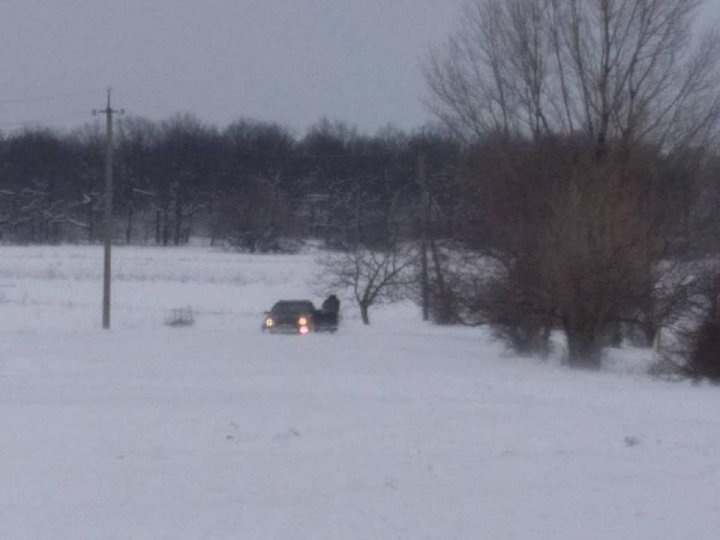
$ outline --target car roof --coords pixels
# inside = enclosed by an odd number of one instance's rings
[[[303,310],[307,309],[314,310],[314,304],[309,300],[282,300],[275,303],[272,308],[273,311],[280,310]]]

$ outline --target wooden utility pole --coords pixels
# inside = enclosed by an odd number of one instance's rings
[[[103,284],[103,305],[102,324],[104,329],[110,329],[111,285],[111,253],[113,229],[113,167],[113,114],[122,114],[124,110],[114,110],[111,106],[111,90],[108,88],[107,99],[107,107],[103,110],[93,110],[93,114],[106,114],[105,178],[104,232],[104,261]]]
[[[421,189],[421,279],[422,309],[422,317],[423,321],[429,321],[429,283],[428,260],[427,250],[428,248],[428,240],[429,218],[428,212],[429,206],[429,196],[427,182],[425,162],[425,154],[419,153],[417,159],[417,181]]]

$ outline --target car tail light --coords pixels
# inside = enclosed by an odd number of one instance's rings
[[[308,324],[308,320],[307,318],[303,316],[298,319],[298,324],[301,326],[307,326]]]
[[[309,333],[309,328],[306,326],[300,326],[299,331],[300,334],[305,335]]]

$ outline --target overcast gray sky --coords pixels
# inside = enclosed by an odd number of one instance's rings
[[[355,124],[363,131],[372,132],[389,122],[410,130],[430,119],[421,102],[424,89],[419,64],[430,43],[440,43],[458,20],[458,0],[0,0],[0,128],[7,133],[26,122],[68,127],[85,123],[91,109],[103,106],[105,88],[112,85],[115,104],[131,113],[157,119],[182,111],[190,112],[221,127],[238,117],[282,122],[299,133],[323,116]]]
[[[112,85],[116,104],[133,114],[159,119],[184,110],[221,127],[240,117],[281,122],[299,134],[322,116],[348,122],[369,133],[389,123],[412,130],[431,118],[420,102],[425,90],[420,70],[420,60],[431,44],[441,43],[457,22],[461,0],[0,0],[0,129],[7,132],[27,122],[66,128],[85,123],[91,109],[103,106],[105,88]],[[720,14],[720,0],[708,0],[708,14]]]

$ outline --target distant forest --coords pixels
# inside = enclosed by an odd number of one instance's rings
[[[304,138],[295,138],[281,125],[252,121],[238,121],[221,131],[187,114],[159,122],[130,117],[118,119],[115,137],[113,202],[115,218],[115,242],[130,244],[182,245],[195,235],[251,252],[281,250],[293,244],[287,240],[314,237],[336,246],[360,240],[369,244],[383,243],[390,223],[403,223],[404,232],[412,234],[420,191],[418,168],[420,156],[425,156],[429,180],[454,174],[462,146],[449,135],[427,131],[411,135],[389,128],[373,136],[361,135],[345,124],[324,120],[309,129]],[[29,129],[0,138],[0,233],[3,241],[17,243],[96,242],[102,240],[105,126],[90,125],[68,134],[44,128]],[[457,218],[454,208],[458,201],[451,190],[443,190],[443,214],[448,232]]]

